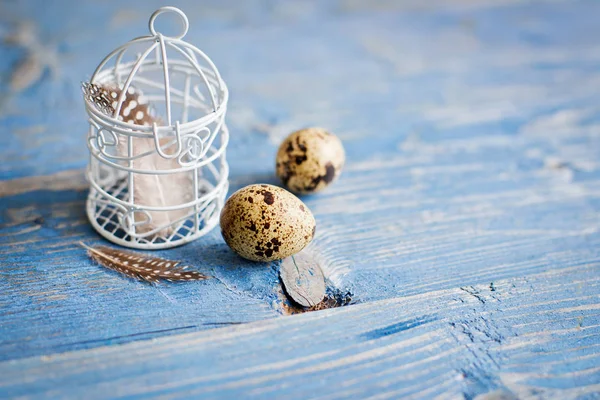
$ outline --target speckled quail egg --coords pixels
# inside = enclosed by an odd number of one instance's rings
[[[286,187],[294,193],[305,194],[318,192],[326,187],[336,179],[340,174],[345,161],[345,153],[341,140],[336,136],[321,128],[307,128],[292,133],[283,141],[279,148],[276,159],[276,173]]]
[[[255,261],[270,261],[284,258],[292,255],[302,250],[313,239],[316,225],[314,217],[308,207],[294,195],[284,189],[275,186],[264,184],[255,184],[243,188],[235,192],[226,202],[220,216],[220,223],[222,235],[229,247],[244,258]]]

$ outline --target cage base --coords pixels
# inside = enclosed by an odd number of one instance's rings
[[[219,223],[219,215],[228,187],[227,183],[218,192],[214,193],[214,197],[200,207],[196,207],[193,213],[188,217],[172,225],[172,229],[168,236],[157,234],[141,234],[135,235],[131,233],[124,227],[121,219],[124,207],[116,205],[92,188],[86,203],[86,214],[91,224],[98,233],[109,241],[125,247],[148,250],[154,250],[172,248],[188,243],[210,232]],[[117,189],[123,189],[127,185],[122,183],[113,187]],[[211,184],[206,190],[215,189]]]

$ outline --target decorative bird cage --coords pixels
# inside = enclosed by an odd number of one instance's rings
[[[92,225],[102,236],[115,243],[132,248],[149,249],[169,248],[189,242],[205,234],[217,224],[228,188],[228,166],[224,155],[228,140],[228,131],[224,122],[229,93],[214,64],[201,50],[182,40],[188,29],[188,19],[182,11],[173,7],[162,7],[153,14],[148,22],[151,35],[134,39],[110,53],[99,65],[88,83],[83,85],[86,109],[89,116],[89,132],[87,138],[90,157],[87,173],[90,189],[87,205],[87,215]],[[180,17],[184,29],[176,36],[165,36],[155,29],[155,19],[164,12],[172,12]]]

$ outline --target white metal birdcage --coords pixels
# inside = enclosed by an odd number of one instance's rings
[[[90,157],[87,175],[90,185],[90,191],[87,202],[87,214],[91,223],[100,234],[112,242],[129,247],[145,249],[169,248],[189,242],[205,234],[217,224],[228,188],[228,166],[224,155],[228,140],[228,131],[224,122],[229,92],[217,69],[209,58],[196,47],[182,40],[188,29],[188,19],[182,11],[173,7],[162,7],[151,15],[149,23],[150,35],[134,39],[110,53],[99,65],[90,80],[90,86],[102,88],[111,99],[106,110],[88,95],[85,102],[90,124],[87,139]],[[155,29],[155,19],[164,12],[173,12],[181,18],[182,30],[178,36],[165,36]]]

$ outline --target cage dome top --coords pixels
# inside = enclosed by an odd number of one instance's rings
[[[118,89],[118,95],[113,95],[114,115],[106,115],[94,107],[87,107],[95,117],[122,128],[132,128],[144,132],[152,133],[152,127],[135,125],[119,116],[122,108],[126,107],[127,93],[142,91],[145,99],[151,102],[161,116],[159,125],[171,127],[177,124],[183,129],[197,129],[199,125],[204,126],[222,117],[225,112],[228,99],[228,90],[215,65],[207,55],[196,47],[183,40],[190,26],[187,17],[180,9],[171,6],[165,6],[155,11],[150,18],[149,25],[150,35],[136,38],[117,48],[105,57],[93,73],[90,82]],[[155,21],[162,13],[173,13],[179,17],[181,24],[181,29],[178,34],[171,36],[164,35],[155,28]]]

